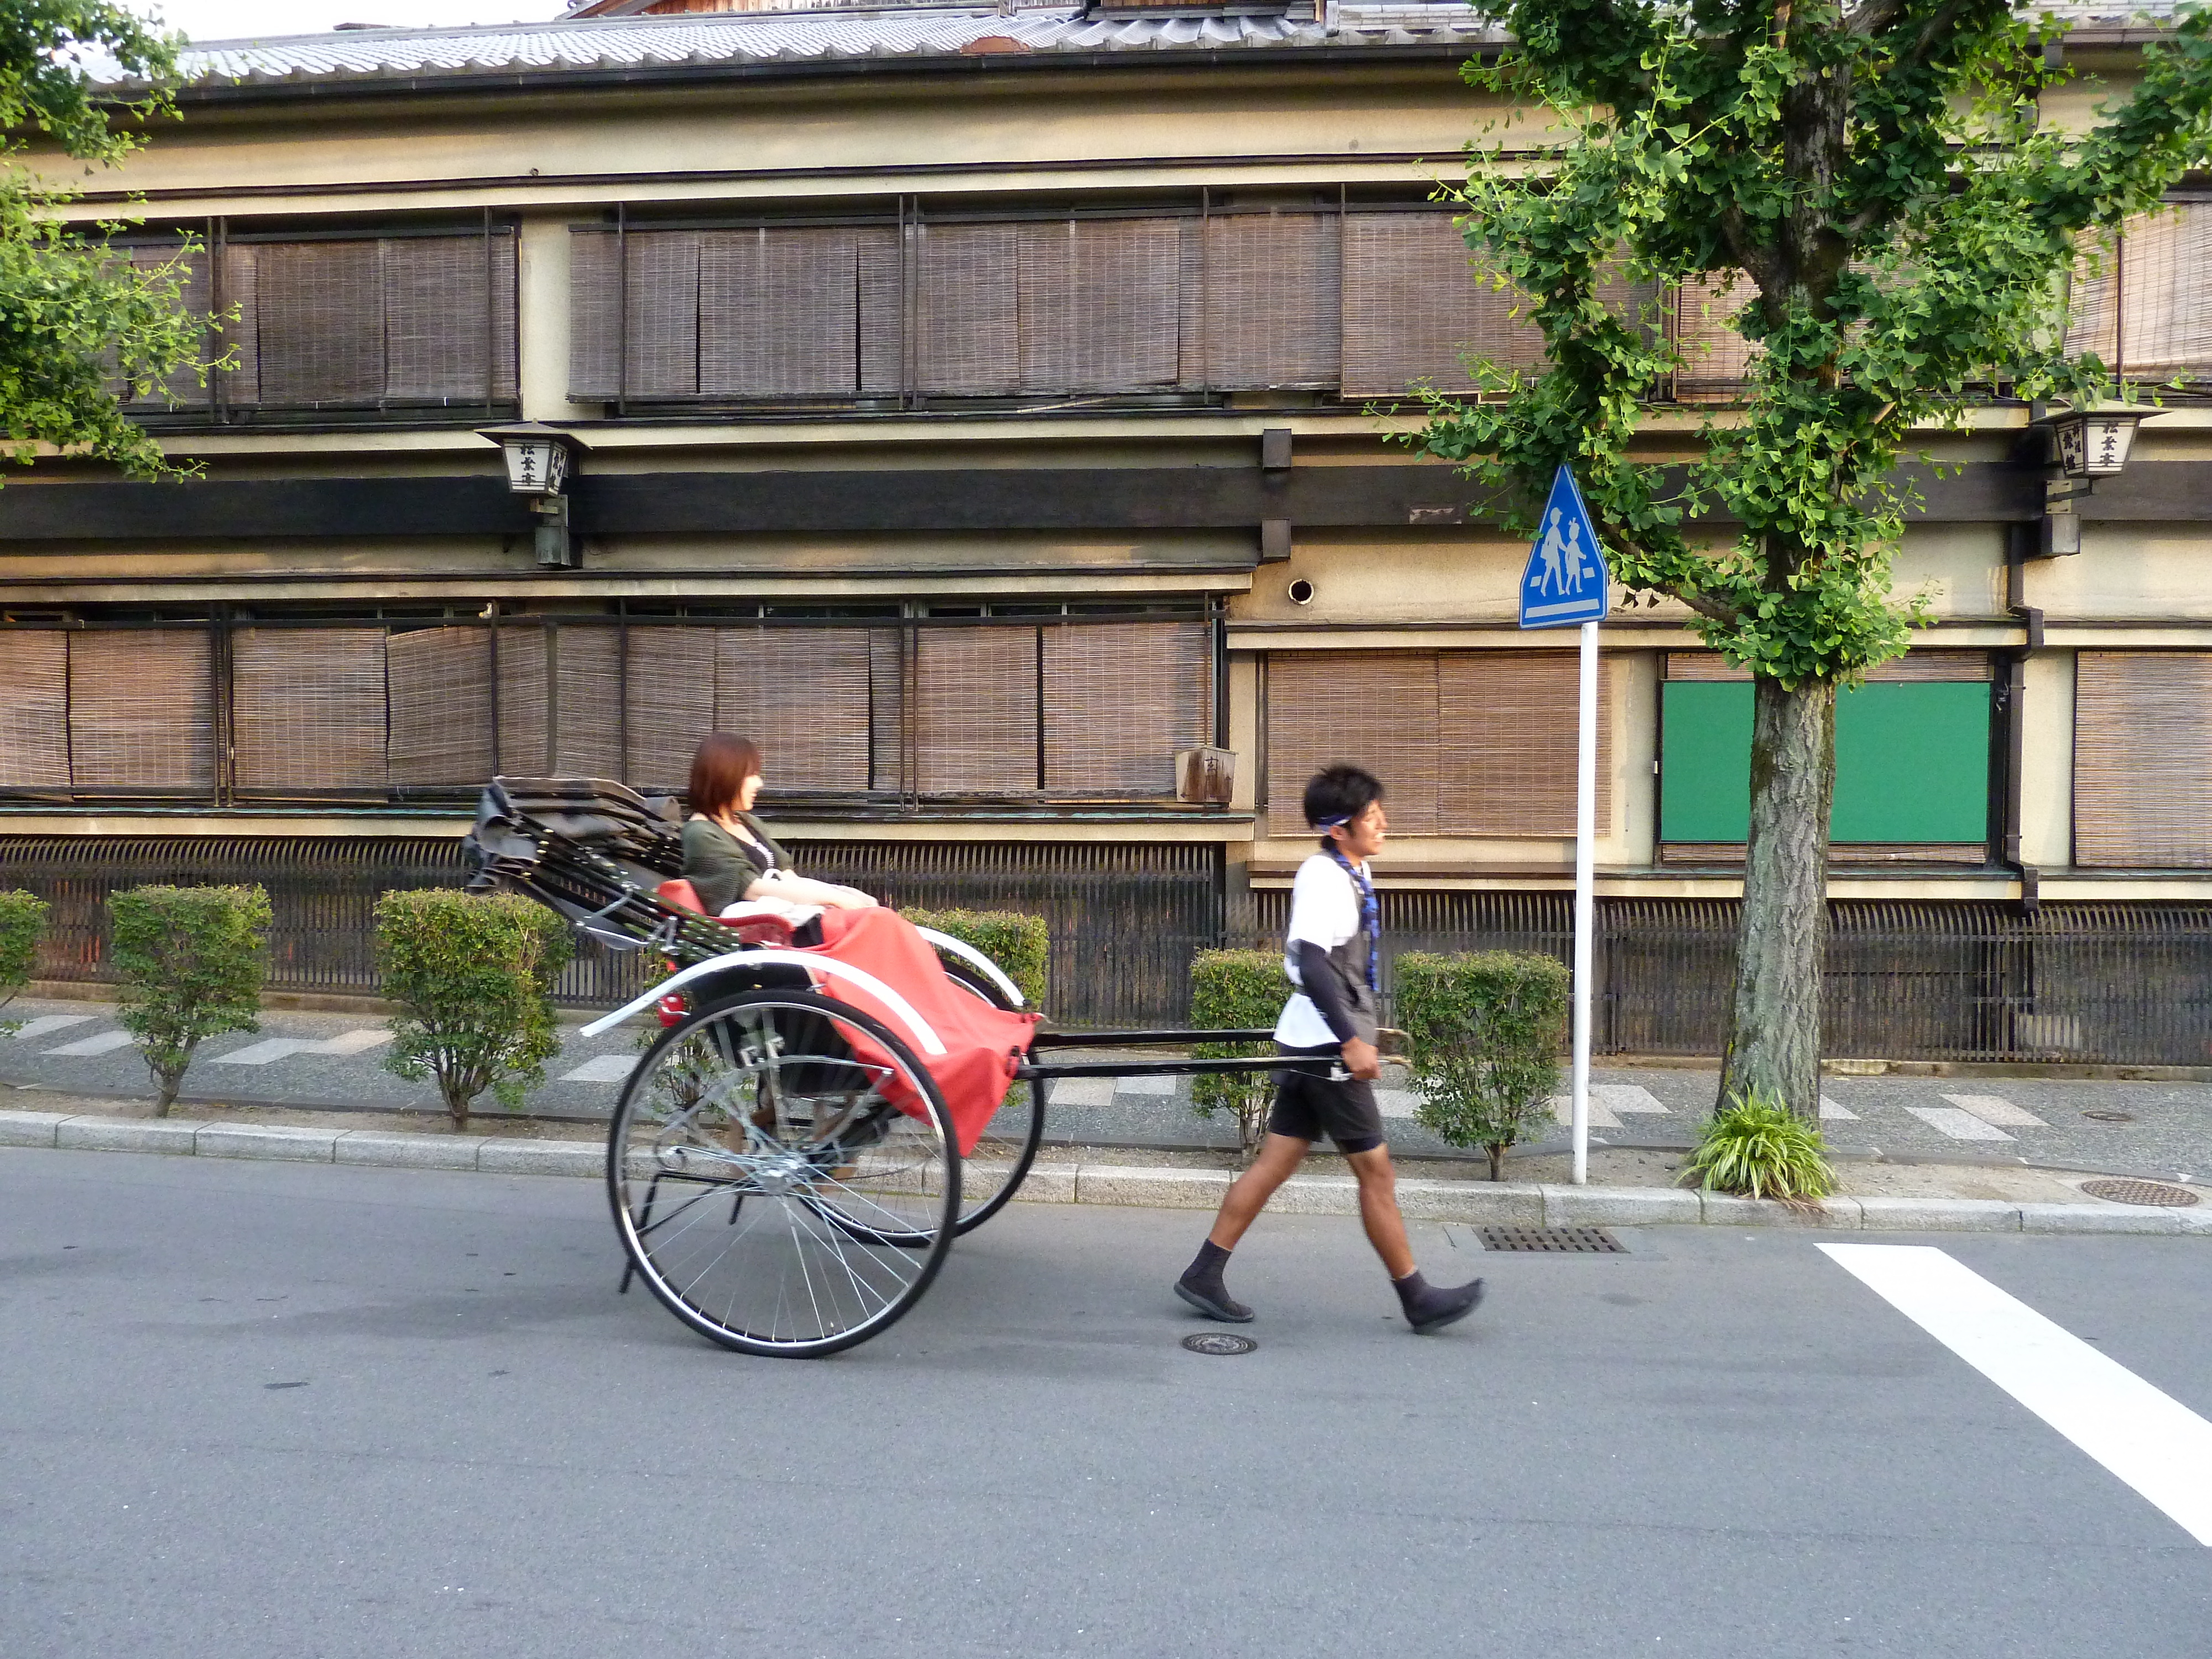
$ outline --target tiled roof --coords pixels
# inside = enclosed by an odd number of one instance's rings
[[[1416,3],[1384,7],[1370,23],[1361,20],[1358,5],[1342,8],[1336,25],[1262,15],[1088,17],[1079,7],[1000,9],[981,6],[638,15],[434,29],[362,29],[311,35],[196,42],[181,56],[184,75],[197,82],[410,76],[980,55],[985,53],[1079,53],[1477,43],[1496,33],[1471,5]]]
[[[1089,16],[1082,8],[926,4],[902,7],[594,17],[501,26],[351,30],[194,43],[181,57],[183,74],[196,83],[259,84],[726,66],[991,55],[1215,52],[1255,50],[1465,47],[1503,40],[1503,31],[1476,6],[1451,0],[1340,0],[1316,20],[1230,13],[1190,15]],[[2103,0],[2059,0],[2040,9],[2104,31],[2171,15],[2179,0],[2148,0],[2138,6]]]

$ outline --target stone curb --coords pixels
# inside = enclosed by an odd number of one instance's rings
[[[1591,1187],[1407,1179],[1399,1182],[1400,1205],[1409,1218],[1462,1224],[1607,1227],[1681,1224],[1810,1228],[1818,1231],[2021,1232],[2039,1234],[2212,1236],[2212,1206],[2176,1209],[2090,1202],[2071,1204],[1882,1197],[1839,1197],[1804,1207],[1680,1188]],[[605,1170],[605,1150],[596,1143],[440,1135],[0,1110],[0,1146],[131,1152],[595,1179]],[[1019,1201],[1212,1210],[1233,1179],[1225,1170],[1100,1164],[1036,1168],[1024,1183]],[[1284,1185],[1271,1208],[1284,1213],[1357,1216],[1357,1183],[1347,1176],[1297,1176]]]

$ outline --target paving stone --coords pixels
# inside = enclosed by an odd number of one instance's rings
[[[1707,1224],[1804,1227],[1826,1231],[1852,1231],[1861,1226],[1860,1200],[1838,1196],[1821,1200],[1820,1206],[1789,1205],[1775,1200],[1749,1199],[1730,1194],[1699,1192],[1705,1221]]]
[[[1227,1171],[1155,1167],[1097,1165],[1082,1167],[1078,1173],[1078,1202],[1175,1208],[1210,1209],[1217,1207],[1232,1177]]]
[[[476,1168],[483,1171],[509,1174],[599,1177],[606,1169],[606,1148],[596,1142],[536,1140],[491,1136],[480,1145]]]
[[[2037,1233],[2173,1234],[2181,1231],[2179,1213],[2172,1210],[2157,1207],[2096,1204],[2025,1203],[2021,1206],[2022,1231]]]
[[[489,1138],[366,1130],[343,1133],[336,1141],[335,1161],[339,1164],[374,1165],[388,1167],[474,1170],[479,1167],[477,1154]]]
[[[1546,1184],[1539,1188],[1543,1198],[1543,1223],[1549,1226],[1617,1226],[1680,1224],[1698,1224],[1704,1218],[1698,1194],[1687,1189],[1661,1188],[1612,1188]]]
[[[58,1148],[153,1152],[190,1155],[195,1151],[196,1133],[205,1126],[195,1121],[177,1119],[131,1119],[98,1115],[80,1115],[64,1119],[56,1127],[54,1145]]]
[[[0,1112],[0,1146],[53,1146],[56,1143],[56,1127],[71,1115],[68,1114],[11,1110]]]
[[[299,1127],[226,1123],[204,1124],[196,1139],[194,1151],[200,1156],[327,1163],[334,1161],[334,1147],[341,1131]]]
[[[1999,1200],[1886,1196],[1861,1197],[1862,1228],[1871,1231],[2019,1231],[2021,1224],[2019,1204]]]
[[[1401,1180],[1397,1186],[1401,1212],[1410,1219],[1451,1222],[1474,1225],[1486,1224],[1541,1225],[1545,1218],[1540,1188],[1533,1183],[1418,1180]]]

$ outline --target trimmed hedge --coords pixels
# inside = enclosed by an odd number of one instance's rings
[[[184,887],[150,885],[114,893],[111,897],[112,961],[122,986],[118,1022],[137,1038],[156,1086],[156,1115],[167,1115],[198,1042],[219,1034],[258,1030],[259,994],[266,971],[265,949],[272,908],[262,887]]]
[[[1191,965],[1192,1024],[1195,1029],[1273,1028],[1291,989],[1279,951],[1254,950],[1217,950],[1197,952]],[[1258,1146],[1275,1088],[1270,1072],[1256,1071],[1244,1073],[1202,1074],[1193,1079],[1193,1109],[1204,1117],[1226,1109],[1237,1122],[1240,1149],[1248,1158]],[[1198,1059],[1246,1058],[1272,1054],[1272,1043],[1202,1043],[1194,1052]]]
[[[1549,1099],[1559,1089],[1559,1056],[1565,1044],[1571,980],[1568,969],[1550,957],[1505,952],[1454,954],[1407,953],[1395,963],[1395,1009],[1405,1033],[1413,1087],[1424,1098],[1416,1115],[1424,1127],[1453,1146],[1486,1149],[1493,1181],[1501,1179],[1506,1151],[1552,1122]]]
[[[969,945],[993,960],[1021,992],[1030,1010],[1042,1012],[1046,1004],[1050,944],[1048,927],[1044,919],[1024,912],[905,909],[900,913],[913,926],[935,930]]]
[[[24,990],[35,974],[37,946],[49,908],[47,903],[26,890],[0,890],[0,1008]],[[0,1022],[0,1032],[16,1029],[15,1022]]]
[[[402,1007],[392,1024],[395,1039],[383,1062],[387,1069],[409,1080],[435,1079],[456,1129],[465,1129],[471,1103],[488,1089],[511,1111],[520,1109],[526,1091],[544,1081],[544,1063],[560,1051],[552,987],[574,951],[571,933],[563,918],[536,902],[511,894],[479,896],[447,890],[387,890],[376,903],[379,957],[386,995]]]

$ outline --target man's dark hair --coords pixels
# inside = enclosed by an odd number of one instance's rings
[[[1302,799],[1304,816],[1310,827],[1323,830],[1350,822],[1385,795],[1382,785],[1371,773],[1353,765],[1338,764],[1321,770],[1308,783]],[[1323,846],[1330,845],[1324,833]]]

